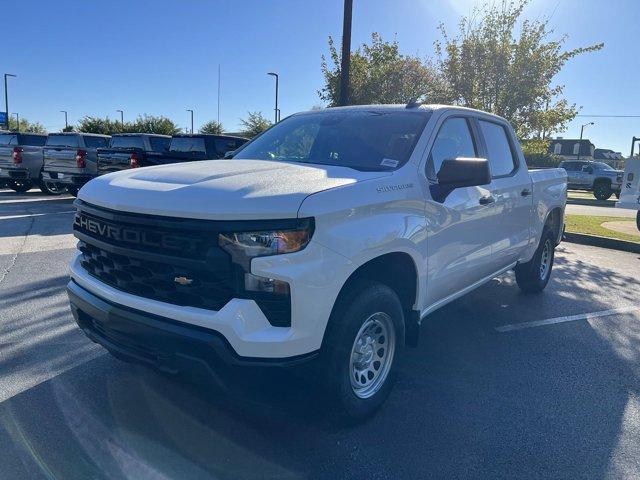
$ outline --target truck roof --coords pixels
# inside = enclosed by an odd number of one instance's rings
[[[110,138],[112,136],[108,135],[91,133],[81,132],[54,132],[47,134],[49,135],[64,136],[89,136],[106,138]]]
[[[237,139],[248,140],[247,138],[239,136],[220,134],[222,135],[212,134],[197,134],[193,133],[195,134],[179,134],[173,135],[173,137],[184,138],[202,137],[211,138],[230,138]]]
[[[489,116],[505,121],[507,120],[497,115],[477,109],[453,105],[435,104],[430,104],[411,103],[407,104],[382,104],[358,105],[334,107],[330,107],[319,110],[313,110],[299,113],[330,113],[334,111],[348,110],[355,111],[372,111],[376,112],[401,111],[411,111],[427,113],[442,110],[453,110],[478,114]]]
[[[112,137],[138,136],[143,137],[154,137],[171,138],[171,136],[169,135],[160,134],[148,133],[116,133],[118,134],[113,134]]]

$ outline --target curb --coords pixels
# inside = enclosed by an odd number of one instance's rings
[[[624,251],[634,253],[640,253],[640,243],[636,243],[622,240],[585,234],[565,232],[563,236],[563,240],[568,242],[598,247]]]

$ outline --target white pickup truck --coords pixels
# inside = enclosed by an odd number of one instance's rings
[[[235,152],[233,159],[156,166],[109,174],[90,181],[78,194],[74,231],[79,240],[77,257],[73,260],[68,291],[74,318],[87,335],[121,359],[145,363],[159,369],[203,378],[224,364],[288,366],[309,361],[322,371],[332,397],[350,417],[368,416],[384,401],[392,386],[398,358],[405,346],[416,345],[420,324],[430,313],[509,270],[514,270],[519,287],[526,292],[541,292],[549,281],[556,247],[562,236],[567,182],[562,168],[529,172],[512,127],[502,118],[471,109],[411,104],[407,106],[364,106],[326,109],[290,116]]]

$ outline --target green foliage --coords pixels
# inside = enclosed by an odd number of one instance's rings
[[[26,132],[37,133],[47,133],[43,125],[38,122],[30,122],[25,118],[20,118],[19,125],[19,129],[15,117],[9,117],[9,130],[14,131]]]
[[[73,132],[75,131],[75,127],[72,125],[68,125],[62,129],[62,132]]]
[[[407,103],[411,100],[428,99],[435,97],[442,98],[444,91],[444,86],[438,74],[431,64],[416,56],[402,55],[399,51],[399,46],[396,40],[392,42],[384,41],[380,34],[372,33],[371,44],[363,44],[351,54],[350,83],[350,104],[380,104]],[[332,37],[329,37],[330,64],[323,54],[321,68],[326,83],[318,93],[322,100],[328,102],[329,106],[339,105],[341,68],[341,59]]]
[[[549,19],[534,20],[522,19],[524,9],[530,0],[515,0],[510,2],[497,2],[475,10],[471,18],[463,17],[459,24],[459,33],[454,37],[449,37],[444,27],[440,25],[443,41],[436,43],[438,67],[444,78],[448,90],[447,94],[456,104],[491,112],[504,117],[513,124],[521,138],[546,138],[552,132],[562,131],[577,114],[578,108],[562,97],[564,85],[554,85],[553,80],[569,60],[581,54],[602,49],[603,43],[564,51],[565,35],[558,40],[549,39],[553,31],[549,25]]]
[[[134,122],[121,122],[117,120],[112,120],[107,117],[105,118],[86,116],[80,121],[77,128],[81,132],[111,135],[119,133],[152,133],[168,135],[173,135],[181,132],[174,122],[165,117],[148,115],[139,116]]]
[[[257,135],[268,129],[273,123],[262,115],[262,112],[248,112],[248,117],[245,119],[241,119],[242,128],[241,135],[247,138],[252,138]]]
[[[219,135],[223,133],[223,128],[222,124],[214,120],[210,120],[212,121],[207,122],[200,128],[199,132],[203,134],[214,134]]]

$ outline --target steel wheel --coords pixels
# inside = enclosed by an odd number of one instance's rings
[[[351,386],[355,395],[363,399],[373,396],[383,385],[389,373],[394,357],[396,338],[392,319],[387,313],[377,312],[367,318],[356,335],[351,351],[349,367]]]
[[[542,250],[540,265],[539,274],[541,280],[545,280],[550,270],[552,254],[551,255],[552,249],[551,243],[548,239],[544,245],[543,252]]]

